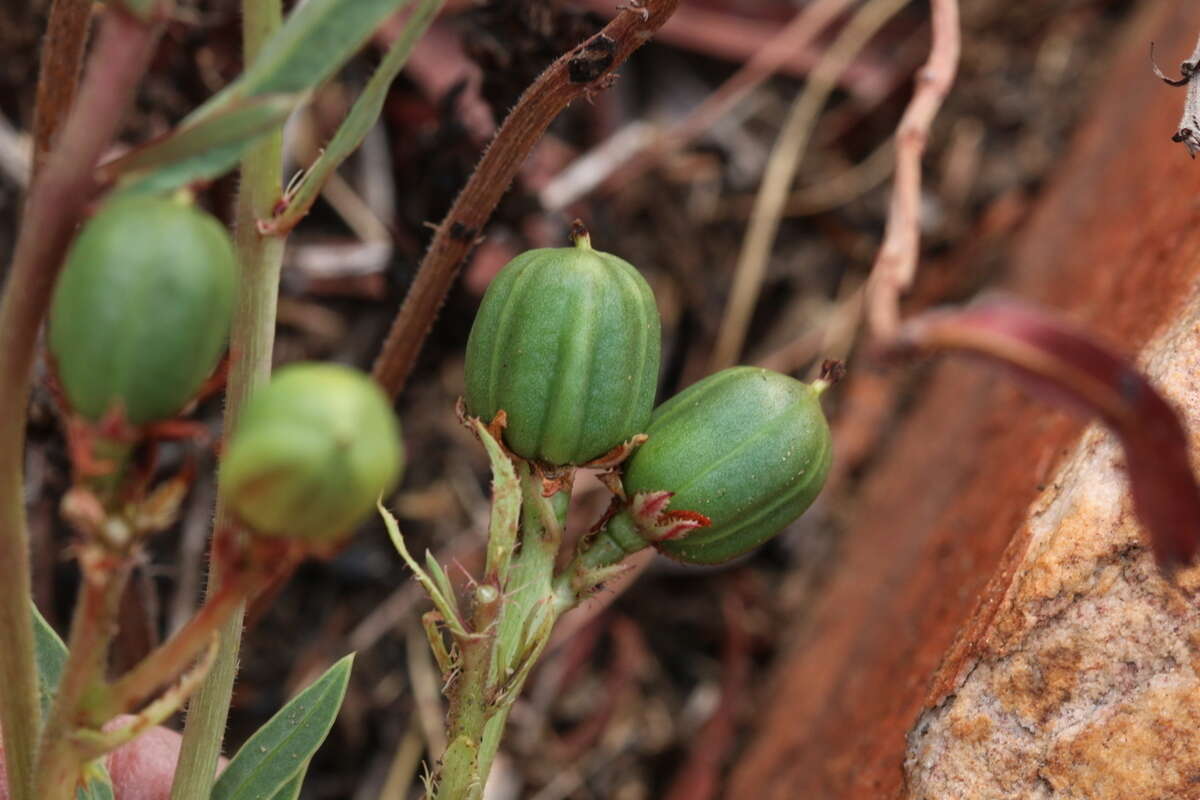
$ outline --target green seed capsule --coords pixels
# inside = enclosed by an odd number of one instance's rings
[[[392,490],[404,465],[398,424],[385,394],[366,375],[348,367],[331,364],[299,364],[281,368],[266,386],[255,393],[244,408],[222,461],[220,480],[223,501],[252,532],[267,536],[329,542],[348,534],[374,507],[380,494]]]
[[[506,445],[520,456],[560,465],[581,464],[601,456],[642,431],[649,420],[657,384],[661,342],[661,323],[650,288],[635,268],[618,257],[592,249],[586,234],[577,238],[575,247],[538,249],[521,254],[502,269],[488,288],[470,335],[466,356],[466,404],[470,414],[489,420],[501,409],[507,412]]]
[[[630,458],[622,481],[627,494],[670,491],[669,513],[689,512],[709,518],[710,524],[655,544],[662,553],[683,562],[703,564],[720,563],[747,552],[768,540],[809,508],[825,482],[831,463],[831,435],[819,402],[819,393],[812,387],[790,377],[759,368],[735,367],[715,374],[691,386],[656,409],[647,432],[650,439]]]
[[[232,312],[236,276],[234,252],[227,232],[213,217],[189,205],[154,197],[119,198],[104,205],[82,230],[67,257],[50,309],[49,344],[61,383],[72,411],[94,422],[120,407],[128,423],[139,425],[172,417],[196,394],[217,363],[225,347]]]

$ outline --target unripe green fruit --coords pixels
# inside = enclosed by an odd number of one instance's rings
[[[236,282],[235,255],[227,232],[213,217],[187,204],[153,197],[130,197],[109,201],[86,223],[70,251],[57,284],[50,313],[49,342],[59,378],[73,412],[95,422],[119,407],[128,423],[139,425],[172,417],[195,395],[220,359],[229,331]]]
[[[647,432],[649,439],[636,451],[627,464],[622,484],[630,497],[641,492],[671,491],[670,512],[695,512],[708,518],[712,524],[689,531],[684,537],[656,542],[659,551],[684,563],[713,564],[729,560],[764,543],[807,509],[823,486],[831,464],[831,437],[814,387],[773,371],[749,367],[736,367],[716,373],[691,386],[656,409]]]
[[[499,410],[507,411],[506,445],[519,456],[560,465],[584,463],[599,457],[642,431],[649,420],[657,384],[661,343],[661,324],[651,289],[635,268],[616,256],[591,249],[586,235],[581,235],[575,247],[538,249],[521,254],[504,267],[489,286],[471,331],[466,354],[466,402],[469,413],[490,421]]]
[[[371,379],[356,370],[335,364],[299,364],[281,368],[266,385],[253,394],[243,410],[222,462],[220,478],[222,498],[230,510],[254,533],[268,536],[328,542],[344,536],[373,509],[380,495],[394,488],[404,463],[399,427],[387,397]]]

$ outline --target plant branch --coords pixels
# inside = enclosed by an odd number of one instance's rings
[[[115,629],[120,600],[133,564],[126,558],[112,556],[95,546],[84,544],[80,557],[83,580],[72,623],[68,645],[68,658],[56,692],[53,710],[42,734],[37,767],[35,796],[41,800],[70,800],[80,779],[84,759],[70,737],[91,689],[103,685],[110,642]]]
[[[559,58],[527,89],[503,123],[467,183],[441,223],[374,366],[374,376],[393,398],[401,391],[440,308],[471,248],[523,161],[549,125],[571,101],[610,84],[615,71],[631,53],[647,41],[675,10],[680,0],[649,0],[642,6],[628,6],[611,23],[577,47]]]
[[[161,687],[176,680],[210,645],[213,635],[245,601],[256,582],[252,573],[244,573],[235,580],[226,580],[217,591],[210,595],[201,609],[174,635],[113,684],[103,711],[107,717],[121,713],[135,713]]]
[[[53,0],[42,48],[34,117],[33,171],[36,176],[48,154],[74,100],[81,70],[93,3],[89,0]]]
[[[242,407],[253,391],[270,378],[280,277],[285,237],[260,235],[257,220],[269,218],[282,193],[282,130],[276,130],[249,149],[241,164],[241,185],[235,218],[235,242],[241,274],[230,339],[231,363],[227,387],[224,429],[226,437],[234,430]],[[213,782],[233,689],[245,607],[237,606],[220,629],[218,655],[201,688],[190,701],[180,757],[171,792],[171,800],[198,800],[208,797]],[[283,24],[281,0],[245,0],[243,7],[243,38],[244,64],[253,64],[266,39]],[[220,591],[221,582],[215,545],[209,567],[209,595]],[[218,501],[215,526],[220,532],[230,520]]]
[[[0,651],[0,722],[3,726],[10,797],[25,800],[31,797],[33,756],[39,723],[33,648],[31,593],[23,491],[23,466],[26,412],[37,338],[63,258],[92,189],[92,170],[114,137],[157,42],[159,26],[147,25],[116,8],[108,9],[75,104],[31,191],[0,306],[0,562],[6,566],[5,580],[0,581],[0,630],[5,630],[6,644]]]
[[[915,275],[920,237],[921,162],[932,123],[955,78],[960,54],[959,8],[957,0],[931,0],[932,16],[932,42],[929,58],[916,75],[916,89],[897,129],[895,179],[883,244],[877,256],[866,289],[866,311],[870,329],[880,339],[886,341],[895,336],[899,323],[899,297],[911,285]]]
[[[822,32],[839,17],[854,5],[853,0],[813,0],[797,10],[792,19],[758,50],[730,77],[691,111],[649,142],[604,179],[604,186],[612,189],[627,185],[663,159],[681,150],[712,129],[714,125],[760,86],[782,69],[800,53],[813,46]],[[577,200],[578,196],[564,196],[556,200],[560,207]]]

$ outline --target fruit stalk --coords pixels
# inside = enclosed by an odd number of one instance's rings
[[[0,582],[0,629],[6,631],[6,646],[0,649],[0,720],[4,733],[9,795],[14,800],[29,800],[32,796],[34,750],[40,722],[33,651],[32,606],[23,491],[23,463],[26,414],[36,340],[66,248],[91,193],[93,168],[113,139],[157,42],[160,26],[146,24],[115,8],[107,10],[77,102],[31,191],[0,307],[0,563],[6,564],[6,578]]]
[[[224,426],[227,435],[235,429],[240,411],[252,391],[269,379],[274,338],[279,281],[285,237],[263,237],[257,230],[258,219],[269,219],[282,191],[282,129],[270,134],[248,150],[241,167],[241,188],[236,209],[235,242],[241,272],[230,338],[231,364],[227,386]],[[243,606],[236,608],[221,629],[218,655],[203,685],[190,702],[178,767],[172,786],[171,800],[198,800],[208,797],[214,777],[234,682],[244,614]],[[252,64],[267,38],[282,25],[282,0],[245,0],[243,7],[243,63]],[[210,560],[209,591],[217,591],[222,579],[215,558]],[[221,502],[217,502],[216,529],[228,524],[228,516]]]
[[[82,705],[90,689],[103,684],[109,647],[115,628],[120,599],[132,567],[132,561],[125,559],[112,560],[96,546],[85,546],[80,558],[83,576],[80,598],[77,602],[68,643],[68,658],[56,693],[54,706],[41,738],[35,794],[41,800],[72,800],[81,777],[83,763],[70,738],[75,721],[79,719]]]

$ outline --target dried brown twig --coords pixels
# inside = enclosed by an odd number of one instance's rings
[[[899,327],[899,295],[911,286],[915,274],[920,235],[921,162],[932,122],[952,84],[958,67],[960,51],[959,13],[957,0],[932,0],[932,42],[929,58],[918,72],[916,89],[897,130],[895,181],[883,243],[875,261],[866,291],[866,312],[871,331],[882,340],[892,339]]]
[[[525,92],[506,119],[440,226],[375,363],[373,375],[391,396],[396,396],[402,389],[431,326],[453,282],[482,229],[525,158],[552,121],[572,100],[608,86],[615,77],[613,72],[635,50],[646,42],[676,9],[680,0],[648,0],[642,5],[630,3],[610,24],[550,65]]]
[[[786,25],[725,82],[686,115],[657,136],[647,136],[628,152],[624,153],[609,166],[609,174],[584,185],[574,193],[563,191],[548,192],[555,198],[555,208],[564,208],[599,183],[614,188],[626,185],[665,157],[681,149],[711,129],[713,125],[758,87],[786,66],[797,53],[809,48],[829,25],[853,5],[852,0],[815,0],[798,11],[790,22]]]
[[[905,6],[909,0],[871,0],[860,8],[819,61],[796,100],[770,154],[736,266],[733,286],[709,367],[714,372],[734,364],[741,354],[753,312],[759,297],[771,251],[795,175],[818,117],[838,79],[881,27]]]

